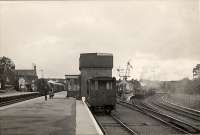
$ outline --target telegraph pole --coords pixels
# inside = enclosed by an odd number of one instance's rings
[[[42,69],[38,70],[41,72],[41,78],[44,78],[44,70]]]

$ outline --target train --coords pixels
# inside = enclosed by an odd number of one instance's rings
[[[157,90],[155,88],[151,88],[141,87],[140,89],[136,89],[135,92],[134,98],[145,98],[149,96],[151,96],[155,94]]]
[[[56,82],[47,80],[48,79],[41,78],[37,80],[36,83],[36,87],[38,88],[36,88],[38,92],[39,92],[41,96],[46,94],[51,89],[49,88],[53,88],[54,92],[57,93],[55,92],[60,92],[65,90],[65,85],[61,83]]]
[[[93,77],[95,78],[88,79],[87,82],[87,89],[86,102],[91,110],[94,111],[96,110],[94,109],[99,109],[99,108],[104,110],[106,114],[110,114],[113,109],[114,111],[116,104],[116,79],[113,77]]]
[[[128,102],[131,100],[129,99],[138,98],[145,98],[149,96],[151,96],[155,94],[158,88],[154,86],[146,85],[145,85],[139,81],[135,80],[119,80],[117,86],[117,95],[119,99],[120,97],[120,99],[125,101]]]

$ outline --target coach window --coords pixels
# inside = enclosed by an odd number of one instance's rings
[[[99,88],[100,90],[104,90],[107,89],[106,86],[107,82],[105,81],[99,81]]]
[[[106,89],[109,90],[110,89],[110,85],[108,81],[106,84]]]
[[[89,85],[89,81],[87,81],[87,95],[89,95],[89,91],[90,87]]]
[[[98,90],[98,82],[99,81],[95,80],[95,90]]]
[[[112,88],[112,82],[107,82],[106,84],[106,88],[107,90],[111,90]]]

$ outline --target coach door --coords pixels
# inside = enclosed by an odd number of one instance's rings
[[[99,80],[99,95],[100,93],[102,98],[101,101],[103,105],[104,103],[104,105],[108,103],[110,99],[109,99],[112,95],[112,85],[111,81],[105,80]]]
[[[110,104],[114,101],[115,95],[115,91],[113,89],[113,84],[111,80],[110,80],[106,82],[106,91],[105,98],[107,102],[105,103]]]

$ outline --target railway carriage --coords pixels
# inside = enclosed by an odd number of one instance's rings
[[[51,85],[49,86],[53,88],[54,92],[60,92],[65,90],[65,88],[64,84],[51,81],[48,81],[48,84]]]
[[[42,79],[38,79],[36,82],[37,86],[37,90],[41,95],[45,95],[45,91],[47,94],[48,92],[52,86],[53,90],[54,88],[54,92],[58,92],[66,90],[65,89],[65,88],[64,84],[51,81],[46,80],[48,79],[40,78]]]
[[[87,81],[87,92],[86,101],[89,107],[93,110],[97,108],[98,108],[105,109],[103,110],[107,113],[110,113],[114,108],[115,110],[116,98],[116,79],[111,77],[94,77],[96,78],[92,78]]]

